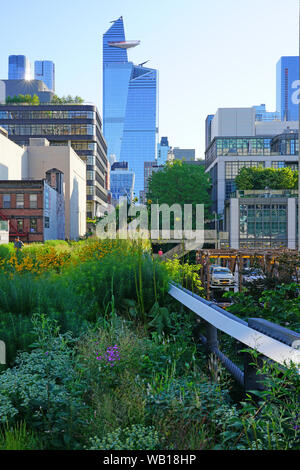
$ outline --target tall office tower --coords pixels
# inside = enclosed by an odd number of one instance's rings
[[[299,79],[299,57],[294,56],[281,57],[277,64],[276,69],[277,80],[276,87],[277,109],[280,112],[281,120],[290,121],[295,121],[299,119],[299,88],[300,84]]]
[[[44,60],[46,61],[35,61],[35,79],[43,81],[47,86],[49,90],[55,92],[55,65],[52,61],[48,61]]]
[[[171,149],[171,148],[169,145],[168,138],[166,137],[162,137],[160,143],[158,143],[157,148],[157,163],[160,165],[162,165],[166,163],[168,159],[168,154]]]
[[[208,115],[205,121],[205,149],[207,149],[211,142],[211,124],[214,117],[214,115],[212,114],[210,115]]]
[[[50,142],[50,146],[65,146],[70,145],[86,164],[86,175],[87,183],[86,194],[87,198],[86,205],[87,217],[93,218],[98,215],[104,215],[103,207],[107,206],[107,174],[108,170],[107,151],[107,146],[102,133],[102,121],[96,106],[84,104],[50,104],[39,104],[41,105],[7,104],[0,105],[0,126],[7,130],[9,139],[21,146],[29,146],[31,138],[37,138],[46,139]],[[79,196],[75,188],[71,198],[75,199]]]
[[[23,55],[11,55],[10,54],[9,59],[8,80],[29,80],[32,78],[31,75],[31,69],[29,60]]]
[[[127,161],[131,170],[135,172],[135,196],[140,198],[140,192],[144,190],[144,161],[155,161],[156,151],[156,141],[158,130],[157,122],[158,94],[158,74],[157,70],[146,67],[142,64],[136,65],[128,61],[127,50],[139,45],[140,41],[126,41],[125,36],[123,18],[119,17],[103,36],[103,124],[104,134],[108,147],[108,157],[114,153],[117,161]]]

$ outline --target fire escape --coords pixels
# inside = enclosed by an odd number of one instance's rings
[[[0,217],[1,219],[9,222],[9,237],[11,238],[16,237],[23,238],[27,238],[28,236],[28,232],[19,232],[18,229],[16,220],[8,217],[0,210]]]

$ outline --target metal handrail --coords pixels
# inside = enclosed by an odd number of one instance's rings
[[[216,354],[223,364],[240,383],[245,385],[247,381],[246,373],[249,371],[249,360],[245,367],[245,373],[242,370],[220,351],[217,336],[217,330],[221,331],[236,339],[236,340],[282,366],[288,366],[294,363],[299,374],[300,372],[300,350],[287,345],[284,337],[285,329],[277,325],[265,322],[263,332],[253,328],[249,324],[243,320],[217,306],[217,305],[204,299],[188,290],[174,283],[170,283],[169,294],[207,323],[207,337],[200,335],[200,340],[206,344],[207,349]],[[300,334],[287,330],[285,331],[289,338],[293,332],[294,338],[300,338]],[[256,321],[251,323],[256,327]],[[275,339],[278,330],[278,339]]]

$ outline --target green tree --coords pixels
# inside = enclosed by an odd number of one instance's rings
[[[248,168],[244,167],[239,172],[235,180],[236,184],[238,190],[263,190],[266,188],[277,190],[282,189],[297,189],[298,185],[298,171],[293,171],[290,167],[276,169],[274,168],[267,168],[257,167]]]
[[[35,93],[32,98],[32,104],[35,105],[39,105],[40,103],[39,98]]]
[[[28,94],[24,95],[20,94],[12,97],[8,96],[6,99],[6,103],[9,104],[27,104],[38,105],[40,104],[39,97],[35,94],[32,96]]]
[[[174,204],[179,204],[184,210],[184,204],[193,204],[193,219],[195,222],[196,210],[196,204],[204,204],[205,210],[205,219],[211,219],[212,215],[210,210],[211,206],[211,183],[210,176],[206,173],[204,167],[190,164],[177,160],[173,162],[168,162],[161,171],[153,173],[149,181],[149,189],[146,197],[149,204],[166,204],[170,206]]]
[[[57,96],[59,95],[54,95],[52,98],[52,103],[57,104],[72,104],[76,103],[80,104],[84,102],[83,98],[82,98],[79,96],[72,97],[71,95],[60,97]]]

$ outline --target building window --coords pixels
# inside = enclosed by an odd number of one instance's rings
[[[87,171],[87,180],[95,180],[95,171]]]
[[[246,167],[247,168],[254,167],[258,168],[259,167],[265,167],[265,162],[255,161],[248,161],[243,162],[226,162],[225,167],[225,175],[226,179],[232,180],[236,178],[242,168]]]
[[[47,189],[45,192],[45,209],[48,210],[49,208],[49,192]]]
[[[95,188],[91,186],[87,186],[86,190],[86,194],[89,195],[95,195]]]
[[[24,207],[24,194],[16,194],[16,208],[19,209],[23,209]]]
[[[18,233],[23,233],[24,225],[24,220],[22,219],[17,219],[17,229]]]
[[[45,217],[45,228],[50,228],[50,218],[49,217]]]
[[[4,210],[6,208],[10,208],[11,204],[11,198],[10,194],[3,194],[3,206]]]
[[[32,209],[36,209],[37,207],[37,194],[30,194],[29,196],[30,208]]]
[[[37,219],[35,218],[31,218],[30,221],[30,232],[32,233],[36,233],[37,231]]]
[[[245,242],[239,246],[246,247],[247,243],[249,243],[248,247],[250,248],[252,243],[256,248],[270,246],[278,247],[287,245],[287,204],[274,204],[240,204],[240,240]],[[250,244],[250,238],[253,240]]]

